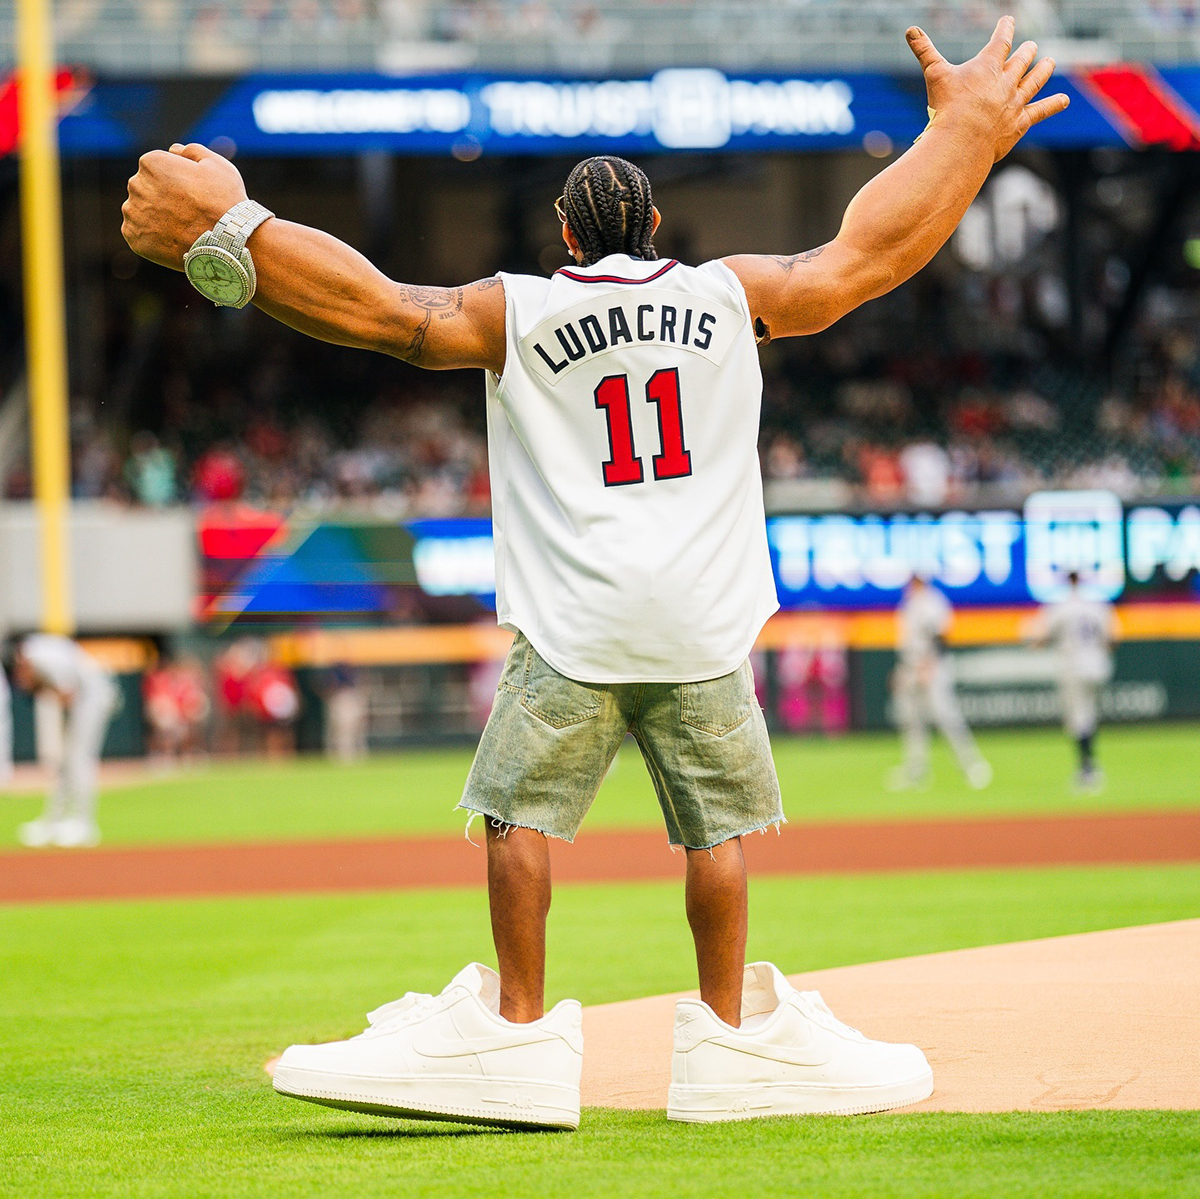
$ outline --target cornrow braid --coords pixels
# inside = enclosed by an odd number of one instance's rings
[[[568,224],[580,243],[584,265],[592,265],[611,253],[622,253],[645,261],[658,258],[652,242],[654,228],[653,205],[649,180],[643,171],[631,162],[617,156],[596,156],[578,163],[568,177],[564,191],[564,209]]]

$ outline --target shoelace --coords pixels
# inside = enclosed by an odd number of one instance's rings
[[[867,1039],[858,1030],[847,1025],[836,1018],[818,991],[804,991],[795,993],[801,1007],[805,1014],[816,1023],[829,1030],[842,1035],[849,1035],[860,1041]]]
[[[408,992],[399,999],[390,1002],[370,1012],[367,1017],[369,1026],[361,1035],[370,1036],[391,1031],[432,1010],[436,1000],[441,997],[423,993]]]

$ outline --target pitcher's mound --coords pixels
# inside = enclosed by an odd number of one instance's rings
[[[933,1097],[909,1109],[973,1112],[1140,1108],[1199,1109],[1200,1098],[1200,919],[935,954],[791,976],[797,988],[819,990],[839,1018],[873,1038],[914,1043],[924,1049],[935,1072]],[[674,996],[660,996],[584,1009],[585,1052],[582,1101],[585,1105],[630,1108],[664,1108],[669,1082]]]

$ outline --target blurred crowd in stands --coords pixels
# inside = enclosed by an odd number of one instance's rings
[[[185,655],[163,658],[150,667],[142,677],[142,702],[150,757],[166,764],[214,754],[224,756],[248,753],[285,756],[296,750],[296,730],[305,702],[295,673],[275,659],[264,639],[245,635],[229,643],[206,665],[201,658]],[[309,703],[319,698],[325,753],[343,761],[357,760],[367,754],[368,696],[355,669],[340,663],[317,673],[318,696],[310,695]]]
[[[894,39],[896,19],[890,0],[773,0],[764,6],[744,0],[625,0],[604,4],[591,0],[130,0],[65,0],[56,6],[58,38],[77,56],[91,46],[122,39],[134,56],[142,45],[155,61],[154,48],[170,44],[178,49],[173,61],[200,70],[272,61],[297,67],[343,65],[364,60],[386,45],[456,44],[481,57],[533,44],[579,49],[590,47],[594,53],[644,40],[665,45],[679,39],[720,48],[739,40],[751,46],[774,36],[837,34],[848,40]],[[1011,5],[1023,34],[1037,38],[1069,36],[1119,38],[1124,34],[1185,34],[1198,27],[1198,0],[1013,0]],[[1000,9],[986,0],[913,0],[903,14],[904,21],[918,21],[945,37],[972,37],[989,32]]]
[[[709,0],[696,6],[692,0],[621,0],[616,4],[600,4],[590,0],[365,0],[123,0],[66,0],[55,6],[60,38],[80,37],[103,20],[142,24],[154,30],[187,24],[199,33],[221,31],[259,38],[284,28],[318,33],[374,25],[398,35],[431,35],[447,39],[480,40],[495,34],[587,32],[615,9],[650,20],[658,13],[695,9],[740,14],[751,6],[747,0]],[[1132,20],[1160,28],[1180,28],[1197,22],[1197,0],[1014,0],[1009,6],[1020,24],[1036,36],[1065,32],[1081,22],[1093,29]],[[979,0],[916,0],[904,19],[922,19],[931,29],[990,32],[998,6]],[[859,24],[867,17],[888,12],[886,2],[835,0],[775,0],[766,7],[817,22],[843,16]]]
[[[1056,365],[1021,295],[1000,279],[975,297],[963,294],[979,280],[967,273],[931,293],[906,288],[817,337],[779,343],[766,351],[761,451],[769,502],[778,507],[1014,502],[1040,486],[1102,486],[1124,495],[1200,490],[1200,333],[1188,303],[1166,299],[1149,304],[1121,383],[1106,391],[1070,365]],[[393,518],[487,514],[489,494],[482,383],[474,372],[426,374],[381,356],[347,353],[298,336],[260,315],[162,304],[150,339],[144,327],[148,303],[139,298],[127,323],[109,329],[114,362],[138,348],[141,382],[120,405],[75,397],[72,418],[74,496],[151,506],[238,500],[272,509],[325,511],[369,506]],[[28,459],[17,457],[2,480],[5,498],[27,498],[31,488]],[[974,313],[972,328],[960,327],[965,312]]]

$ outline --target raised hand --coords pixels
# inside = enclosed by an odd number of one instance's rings
[[[923,30],[912,26],[905,36],[924,73],[929,105],[936,115],[953,113],[969,129],[973,124],[979,137],[990,139],[993,146],[993,162],[1002,159],[1032,126],[1066,109],[1070,100],[1063,93],[1035,100],[1053,73],[1055,64],[1050,57],[1036,62],[1037,45],[1029,40],[1012,52],[1015,23],[1011,16],[1001,17],[989,42],[973,59],[955,66],[943,57]]]
[[[248,197],[238,168],[226,159],[200,144],[172,145],[169,151],[152,151],[140,157],[138,171],[128,182],[128,198],[122,207],[122,235],[135,253],[161,265],[181,271],[183,256],[199,235],[211,229],[230,207]]]

